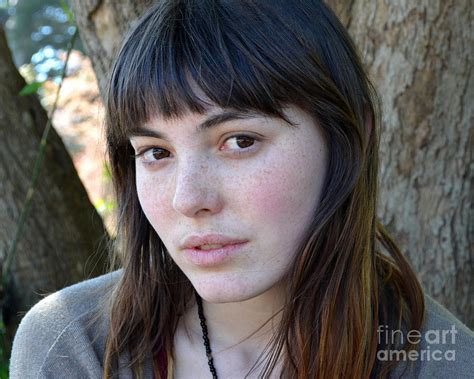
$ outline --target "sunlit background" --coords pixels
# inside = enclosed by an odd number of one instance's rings
[[[103,218],[110,232],[113,232],[113,210],[115,206],[111,196],[110,179],[105,162],[105,156],[102,125],[102,105],[93,69],[90,61],[84,54],[82,44],[78,36],[68,63],[67,77],[63,84],[57,108],[53,116],[53,125],[65,144],[73,160],[75,166],[92,202]],[[15,64],[24,78],[37,93],[43,106],[49,113],[53,103],[64,65],[67,49],[76,30],[75,24],[67,2],[63,0],[0,0],[0,22],[4,27]]]
[[[9,44],[13,54],[15,64],[19,67],[29,63],[35,71],[37,81],[41,81],[58,76],[62,68],[62,64],[59,56],[66,48],[68,43],[75,31],[75,26],[70,24],[67,12],[67,2],[58,0],[0,0],[0,6]],[[82,52],[82,45],[79,39],[74,46]]]

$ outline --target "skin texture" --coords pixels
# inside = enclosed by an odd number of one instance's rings
[[[261,351],[264,332],[260,331],[247,345],[240,343],[240,349],[228,350],[253,333],[281,308],[284,301],[283,294],[284,278],[296,253],[296,248],[318,205],[327,167],[327,146],[321,131],[310,115],[298,108],[291,106],[285,109],[285,114],[294,126],[281,119],[251,113],[244,118],[228,121],[200,131],[195,127],[210,116],[221,113],[223,109],[211,106],[205,115],[188,113],[177,119],[155,118],[141,128],[160,134],[160,138],[149,136],[132,136],[131,141],[136,153],[136,185],[141,206],[149,221],[164,243],[170,255],[185,274],[203,299],[205,312],[211,332],[214,351],[225,350],[221,355],[235,353],[219,359],[220,372],[225,372],[224,363],[249,362],[248,356]],[[211,232],[249,241],[238,252],[221,264],[210,267],[202,267],[189,261],[181,248],[185,238],[191,235],[205,235]],[[196,311],[194,305],[183,319],[183,328],[195,332],[187,335],[178,331],[176,349],[187,349],[193,345],[203,356],[202,343]],[[242,134],[257,140],[245,139],[244,149],[234,136]]]

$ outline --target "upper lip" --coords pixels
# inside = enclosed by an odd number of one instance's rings
[[[215,244],[220,245],[227,245],[241,243],[246,242],[246,240],[235,238],[217,234],[210,234],[201,236],[194,235],[190,236],[185,239],[182,247],[183,249],[190,248],[194,248],[203,245]]]

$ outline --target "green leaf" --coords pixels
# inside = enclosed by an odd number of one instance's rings
[[[63,10],[66,14],[68,18],[68,22],[72,25],[75,25],[74,15],[73,14],[65,0],[61,0],[61,6]]]
[[[29,84],[28,84],[22,88],[20,92],[19,93],[20,96],[26,96],[37,92],[38,89],[41,88],[44,83],[45,82],[33,82]]]
[[[115,202],[111,201],[107,201],[104,199],[98,199],[94,204],[95,207],[98,213],[102,215],[106,212],[108,212],[113,211],[116,207],[116,206]]]

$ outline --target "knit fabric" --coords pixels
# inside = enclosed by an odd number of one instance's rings
[[[14,340],[10,368],[10,379],[49,378],[66,378],[71,379],[102,378],[103,362],[108,323],[105,311],[111,298],[111,292],[122,272],[117,271],[66,288],[47,297],[34,306],[23,318]],[[446,378],[457,379],[474,378],[474,333],[443,307],[429,296],[425,295],[426,311],[425,323],[420,337],[414,331],[410,336],[412,340],[420,340],[420,349],[418,354],[404,357],[397,351],[379,352],[379,360],[403,359],[390,376],[394,378]],[[125,353],[121,358],[116,378],[122,379],[133,378],[132,372],[128,366],[129,357]],[[153,378],[152,361],[151,356],[145,363],[145,378]],[[392,332],[380,327],[379,340],[386,341],[392,339]],[[403,373],[406,362],[414,363]]]

